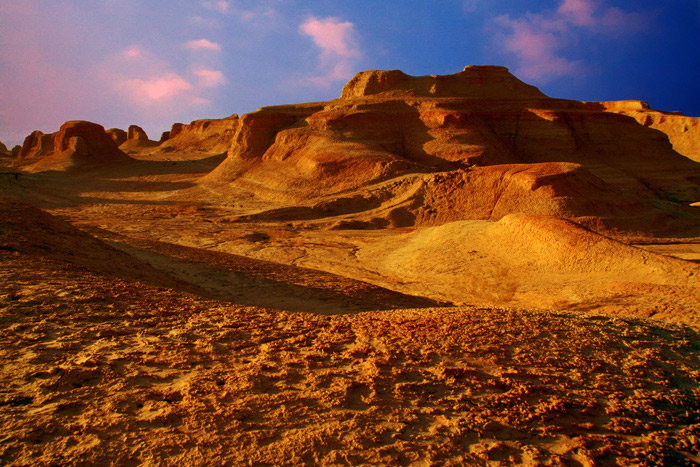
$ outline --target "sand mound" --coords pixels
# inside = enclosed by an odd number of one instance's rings
[[[386,244],[373,245],[360,250],[357,255],[361,263],[374,267],[382,274],[427,296],[468,303],[510,303],[522,306],[573,308],[583,309],[594,302],[600,310],[609,305],[606,300],[615,299],[608,312],[644,316],[657,315],[674,321],[698,323],[700,318],[695,308],[700,302],[699,276],[700,268],[696,264],[638,249],[585,229],[569,221],[550,216],[524,215],[507,215],[499,221],[463,221],[422,229]],[[656,299],[645,300],[639,287],[655,290]],[[631,292],[626,294],[620,292],[626,288]]]
[[[385,259],[385,264],[392,269],[403,269],[416,273],[457,273],[468,268],[468,257],[483,250],[498,255],[504,265],[510,268],[527,269],[537,274],[607,274],[614,278],[623,276],[631,280],[635,279],[658,283],[670,281],[695,281],[694,275],[700,271],[700,267],[687,262],[652,253],[624,244],[583,228],[569,221],[550,216],[511,214],[496,222],[471,223],[467,222],[455,222],[436,227],[423,229],[407,236],[406,242]]]

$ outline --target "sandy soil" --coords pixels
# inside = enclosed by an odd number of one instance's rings
[[[101,276],[74,266],[16,252],[3,252],[0,336],[2,358],[0,416],[3,429],[0,454],[3,463],[21,465],[91,464],[108,465],[224,464],[235,465],[346,465],[369,464],[422,465],[692,465],[699,461],[699,336],[695,329],[641,320],[625,320],[595,315],[468,307],[370,312],[332,316],[274,311],[203,299],[171,290]]]

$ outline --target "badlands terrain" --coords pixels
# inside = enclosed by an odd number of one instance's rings
[[[107,129],[93,122],[69,121],[54,133],[32,132],[21,147],[0,149],[0,463],[11,465],[572,465],[697,465],[700,461],[700,171],[700,119],[651,109],[643,101],[583,102],[551,98],[497,66],[469,66],[454,75],[412,77],[397,70],[359,72],[333,101],[266,107],[246,115],[176,124],[159,138],[150,139],[141,128]]]

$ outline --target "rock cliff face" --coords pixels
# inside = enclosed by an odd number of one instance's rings
[[[122,144],[126,141],[128,136],[126,131],[116,128],[112,128],[107,130],[107,134],[109,134],[118,146]]]
[[[221,154],[227,151],[231,143],[231,140],[238,125],[238,116],[234,115],[221,119],[206,119],[193,121],[189,124],[176,123],[172,125],[167,137],[162,139],[161,144],[158,149],[159,152],[182,151],[187,152],[215,154]]]
[[[412,77],[398,71],[370,71],[357,74],[345,87],[340,98],[329,102],[267,107],[241,117],[233,135],[227,158],[207,179],[211,184],[255,187],[256,194],[273,202],[312,206],[316,200],[358,190],[370,193],[395,189],[399,191],[383,197],[382,207],[399,206],[415,224],[464,219],[499,218],[511,212],[530,212],[528,206],[540,206],[535,212],[574,218],[604,216],[627,218],[649,214],[652,204],[673,218],[690,203],[700,201],[700,165],[675,152],[665,133],[643,125],[627,115],[611,112],[604,106],[551,98],[514,77],[502,66],[470,66],[455,75]],[[408,196],[407,185],[425,187],[430,174],[440,173],[447,179],[461,180],[449,195],[438,185],[419,196]],[[389,180],[401,180],[393,189],[385,187]],[[490,198],[498,198],[497,210]],[[483,166],[502,166],[488,170]],[[483,190],[474,189],[484,182]]]
[[[641,124],[647,127],[661,131],[667,135],[675,151],[695,161],[700,163],[700,118],[685,116],[677,112],[664,112],[651,109],[647,102],[632,100],[625,101],[593,102],[586,103],[589,108],[626,115],[634,118]]]
[[[140,127],[136,125],[130,125],[128,129],[127,136],[127,140],[131,140],[148,141],[149,139],[145,131]]]
[[[53,149],[53,142],[54,134],[45,134],[38,130],[36,130],[26,137],[23,143],[22,148],[18,156],[23,159],[29,159],[40,158],[50,154]]]

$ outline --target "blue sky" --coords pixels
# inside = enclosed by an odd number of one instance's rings
[[[515,75],[553,97],[587,100],[641,99],[661,110],[677,110],[700,118],[700,0],[556,0],[535,2],[516,0],[371,1],[311,0],[0,0],[0,139],[9,146],[20,143],[32,130],[56,131],[65,120],[82,119],[124,129],[131,124],[141,125],[154,140],[173,123],[245,113],[267,105],[325,100],[339,96],[342,86],[357,72],[369,69],[400,69],[412,75],[457,73],[467,64],[495,64],[507,66]]]

